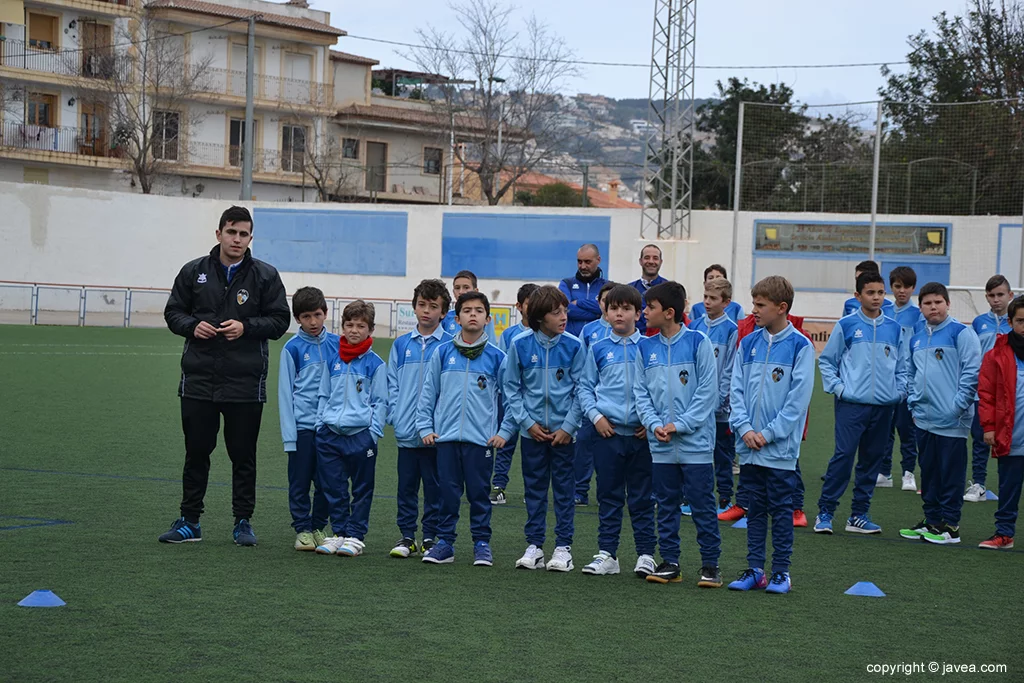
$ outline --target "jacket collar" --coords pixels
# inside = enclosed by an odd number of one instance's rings
[[[775,343],[784,339],[794,332],[795,329],[792,323],[788,323],[786,327],[781,331],[774,335],[768,332],[767,328],[761,328],[761,333],[764,339],[770,343]]]
[[[730,319],[728,314],[724,313],[717,318],[712,320],[705,311],[704,318],[705,322],[709,328],[722,324],[726,321]]]
[[[679,340],[688,333],[693,333],[684,325],[680,327],[680,331],[670,338],[668,338],[661,332],[658,336],[668,344],[671,345]]]
[[[633,334],[624,337],[617,334],[613,331],[611,332],[610,337],[618,343],[624,343],[626,340],[633,344],[637,344],[643,337],[638,330],[634,330]]]
[[[878,317],[872,319],[865,314],[862,308],[858,308],[855,313],[861,321],[869,325],[876,327],[884,321],[885,317],[884,313],[880,313]]]
[[[907,304],[901,307],[894,303],[893,304],[893,309],[896,314],[901,313],[905,311],[914,308],[913,302],[908,300]]]
[[[534,336],[539,345],[546,349],[553,348],[559,341],[563,335],[561,334],[551,337],[548,336],[539,330],[534,332]]]
[[[445,332],[443,323],[439,323],[433,332],[429,335],[424,336],[418,331],[418,326],[413,328],[411,338],[416,339],[422,339],[426,340],[433,338],[439,341],[443,340]]]
[[[319,344],[325,340],[328,333],[326,327],[323,327],[319,335],[315,337],[307,333],[299,327],[298,335],[304,342]]]
[[[933,333],[938,331],[946,327],[953,321],[953,317],[947,313],[947,318],[940,323],[936,325],[932,325],[926,321],[925,328],[929,331]]]

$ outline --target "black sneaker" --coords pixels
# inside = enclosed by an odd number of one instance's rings
[[[428,552],[435,546],[436,542],[435,538],[425,538],[422,543],[421,548],[421,552],[424,556]]]
[[[201,528],[199,524],[192,524],[181,517],[173,522],[169,530],[158,537],[158,541],[164,543],[171,543],[175,544],[189,542],[197,542],[202,540]]]
[[[654,573],[650,574],[646,577],[646,581],[662,584],[682,582],[679,565],[674,563],[662,562],[657,568]]]
[[[493,486],[489,496],[489,500],[492,505],[502,505],[507,503],[507,500],[504,488]]]
[[[697,586],[706,588],[717,588],[723,585],[720,571],[718,566],[705,565],[701,569]]]
[[[930,543],[943,545],[946,544],[960,544],[960,539],[959,526],[952,526],[943,522],[938,528],[930,527],[922,536],[923,540]]]
[[[390,552],[390,556],[394,558],[406,558],[417,553],[417,546],[414,538],[407,537],[403,537],[394,547]]]
[[[254,531],[250,523],[247,519],[241,519],[236,525],[233,531],[234,544],[241,546],[252,547],[257,545],[258,541]]]

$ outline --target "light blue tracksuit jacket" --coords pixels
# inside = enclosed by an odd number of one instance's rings
[[[636,374],[636,357],[642,336],[637,330],[629,337],[621,337],[614,333],[590,346],[587,351],[585,369],[578,390],[579,403],[585,417],[595,424],[603,417],[611,423],[618,435],[631,436],[641,424],[633,394],[634,378]]]
[[[528,327],[520,323],[512,327],[507,328],[503,331],[497,344],[500,350],[507,354],[512,341],[514,339],[518,336],[524,334],[530,333],[533,331]]]
[[[585,352],[583,343],[576,337],[566,333],[551,338],[539,331],[516,336],[509,348],[502,384],[502,389],[506,403],[506,417],[510,416],[519,425],[522,438],[531,438],[527,431],[536,423],[552,432],[561,429],[572,435],[580,428],[582,416],[577,394],[577,386],[584,372]]]
[[[718,375],[719,399],[715,412],[715,422],[729,422],[729,411],[730,400],[732,370],[737,347],[738,327],[735,321],[726,314],[714,320],[710,320],[705,314],[701,318],[692,320],[688,328],[702,332],[709,337],[713,344]]]
[[[933,326],[929,324],[914,334],[910,342],[909,405],[917,428],[942,436],[965,439],[969,434],[974,412],[981,359],[980,341],[971,328],[947,316],[943,322]]]
[[[588,347],[605,338],[612,334],[612,329],[610,324],[602,317],[597,320],[589,322],[584,326],[580,336],[581,341]]]
[[[994,347],[995,341],[998,334],[1008,334],[1012,328],[1006,315],[1002,316],[998,316],[991,310],[976,317],[972,324],[972,328],[978,337],[981,349],[982,357]]]
[[[416,330],[400,336],[392,345],[387,364],[387,380],[388,398],[387,422],[393,426],[398,448],[422,448],[423,444],[417,426],[417,407],[422,392],[428,364],[440,345],[452,337],[439,325],[432,334],[425,337]]]
[[[321,425],[326,425],[338,434],[350,436],[369,428],[375,442],[383,435],[388,406],[386,369],[384,361],[371,349],[347,364],[336,356],[325,368],[318,393],[319,402],[317,428]]]
[[[340,339],[324,327],[318,337],[313,337],[301,330],[285,344],[281,352],[279,369],[278,402],[281,432],[285,452],[296,452],[297,430],[315,430],[319,405],[318,392],[325,365],[337,357]]]
[[[824,390],[846,402],[873,405],[894,405],[906,401],[907,391],[908,355],[901,325],[883,314],[872,320],[859,309],[838,321],[818,361]]]

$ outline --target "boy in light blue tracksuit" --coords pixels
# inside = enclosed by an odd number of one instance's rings
[[[478,291],[478,279],[472,271],[462,270],[457,273],[453,279],[452,292],[456,300],[464,293]],[[454,308],[448,310],[442,321],[443,330],[452,337],[456,336],[460,329]],[[496,334],[493,320],[489,320],[486,326],[485,331],[490,342],[496,345],[498,341],[498,335]]]
[[[704,283],[706,284],[715,279],[727,280],[727,272],[724,266],[716,263],[709,266],[704,270]],[[740,304],[730,299],[726,304],[724,308],[724,314],[730,318],[736,324],[745,317],[744,310]],[[707,315],[707,309],[704,302],[699,302],[692,305],[690,313],[691,323]]]
[[[949,297],[944,284],[932,282],[921,288],[918,301],[927,324],[910,339],[909,403],[917,428],[924,520],[917,525],[899,532],[904,538],[920,539],[937,544],[954,544],[960,542],[959,525],[961,514],[967,462],[966,442],[974,412],[981,361],[980,344],[974,330],[948,316]]]
[[[387,416],[387,375],[385,362],[372,350],[375,311],[372,304],[358,300],[347,305],[343,312],[342,336],[338,356],[325,368],[318,393],[317,444],[318,468],[325,493],[334,536],[328,538],[315,550],[319,553],[354,557],[363,553],[374,489],[377,442],[383,434]]]
[[[440,325],[441,318],[450,306],[450,296],[443,282],[435,279],[421,281],[414,291],[413,306],[417,321],[416,329],[397,338],[391,347],[387,365],[388,399],[387,422],[393,426],[398,449],[397,523],[402,537],[389,554],[396,558],[406,558],[418,552],[426,553],[434,544],[437,534],[441,495],[437,469],[437,448],[424,446],[416,422],[417,405],[424,388],[426,369],[439,346],[452,338]],[[419,507],[419,490],[421,480],[423,487],[422,543],[418,548],[415,539]]]
[[[715,474],[718,494],[718,514],[726,513],[732,505],[733,487],[733,466],[735,455],[735,439],[729,427],[730,399],[732,369],[737,347],[738,329],[737,324],[727,313],[732,295],[732,284],[724,278],[713,278],[704,283],[704,313],[701,318],[692,320],[688,328],[704,333],[711,339],[714,349],[719,384],[718,402],[715,412],[716,431],[714,455]]]
[[[525,531],[528,547],[516,564],[518,568],[568,572],[573,568],[571,550],[574,528],[574,488],[572,438],[580,426],[581,414],[576,392],[584,370],[585,348],[579,339],[564,332],[567,318],[568,300],[556,287],[545,286],[532,293],[529,302],[529,320],[532,334],[516,336],[509,349],[502,385],[508,415],[520,428],[522,465],[527,513]],[[546,528],[547,494],[549,486],[552,490],[556,521],[556,546],[550,561],[545,564],[543,549]]]
[[[794,296],[792,285],[782,276],[770,276],[758,282],[751,291],[753,304],[751,313],[759,328],[741,340],[734,363],[731,387],[730,423],[737,438],[737,450],[741,464],[741,479],[748,496],[747,524],[748,568],[728,588],[743,591],[763,589],[771,593],[787,594],[791,587],[790,568],[793,543],[793,499],[798,487],[797,463],[814,381],[814,344],[795,329],[788,319]],[[766,547],[769,514],[771,516],[773,552],[771,579],[765,575]]]
[[[574,443],[574,467],[576,484],[575,488],[574,505],[585,506],[589,504],[589,489],[594,470],[593,442],[596,437],[593,424],[584,419]],[[601,311],[601,318],[584,325],[580,338],[586,348],[609,336],[612,328],[606,318],[605,297],[617,283],[605,281],[598,294],[598,301]]]
[[[896,432],[900,436],[901,468],[901,488],[905,491],[918,491],[914,473],[917,462],[917,434],[907,402],[903,400],[894,407],[892,425],[889,430],[888,441],[875,487],[892,487],[892,462]],[[919,308],[913,304],[912,299],[916,287],[917,277],[915,271],[907,266],[898,266],[890,271],[889,278],[890,288],[895,298],[894,319],[900,324],[904,342],[908,345],[913,333],[925,323]],[[909,347],[904,352],[909,360]]]
[[[1008,306],[1013,297],[1008,280],[1002,275],[994,275],[986,283],[986,299],[990,306],[990,311],[977,316],[972,323],[972,328],[978,337],[981,349],[982,357],[993,348],[997,336],[1007,334],[1012,330],[1007,314]],[[972,445],[972,453],[971,464],[972,478],[964,495],[964,500],[968,502],[982,502],[986,500],[987,467],[991,451],[989,446],[985,443],[976,402],[974,416],[971,429]]]
[[[870,519],[868,513],[878,474],[888,441],[894,406],[906,400],[907,388],[907,359],[901,325],[881,313],[881,306],[885,293],[884,281],[879,273],[868,271],[857,278],[857,294],[862,307],[838,321],[819,359],[819,367],[825,392],[835,396],[835,452],[829,462],[819,502],[819,511],[814,528],[815,533],[833,534],[833,517],[840,497],[845,492],[856,457],[856,477],[851,513],[844,528],[850,533],[881,534],[881,527]]]
[[[481,292],[468,292],[460,296],[455,305],[461,330],[458,336],[442,344],[430,362],[417,410],[417,425],[424,445],[437,445],[438,474],[441,485],[441,509],[437,543],[422,557],[425,563],[442,564],[454,562],[456,533],[461,498],[464,490],[470,507],[475,566],[491,566],[493,561],[490,545],[491,532],[490,523],[492,507],[488,499],[489,483],[493,466],[492,447],[501,447],[511,435],[510,419],[499,430],[498,407],[500,401],[499,382],[505,354],[489,342],[483,331],[489,316],[489,301]]]
[[[642,300],[639,291],[629,285],[616,285],[606,295],[606,311],[613,333],[587,349],[585,370],[578,392],[581,409],[596,431],[592,444],[597,480],[597,497],[599,508],[598,553],[582,572],[591,575],[619,574],[618,550],[623,509],[628,500],[629,509],[638,559],[633,572],[643,579],[656,569],[653,558],[655,542],[654,502],[652,498],[652,462],[645,429],[640,421],[633,395],[633,380],[641,335],[636,328]]]
[[[880,273],[878,264],[872,260],[859,262],[855,268],[855,283],[863,273],[872,272]],[[845,300],[842,317],[846,317],[860,308],[860,301],[856,296]],[[884,300],[882,306],[882,313],[889,317],[895,317],[894,304],[888,300]]]
[[[682,327],[686,296],[683,286],[671,281],[648,289],[646,296],[646,314],[648,325],[660,329],[659,335],[642,339],[638,347],[634,395],[640,419],[647,431],[653,464],[652,474],[658,507],[657,524],[662,563],[646,578],[650,582],[663,584],[680,582],[680,503],[684,495],[690,504],[702,561],[698,586],[719,588],[722,582],[718,564],[721,543],[714,494],[714,475],[715,409],[720,404],[714,346],[705,334]]]
[[[507,497],[505,491],[509,482],[509,475],[512,461],[519,437],[518,425],[513,424],[515,430],[504,446],[497,450],[496,454],[489,498],[492,505],[498,505],[507,503]],[[536,284],[528,283],[521,286],[517,293],[517,308],[520,318],[520,323],[505,329],[500,336],[498,347],[506,355],[513,339],[520,335],[531,331],[527,322],[528,308],[528,298],[539,288]],[[504,422],[505,411],[505,402],[503,397],[499,405],[499,422]]]
[[[298,333],[286,343],[281,352],[278,391],[279,416],[284,449],[288,457],[289,506],[296,535],[295,550],[312,551],[327,537],[324,531],[327,524],[327,504],[317,473],[315,434],[318,405],[317,393],[325,366],[337,356],[339,337],[325,329],[327,306],[322,290],[312,287],[302,287],[292,297],[293,314],[300,327]],[[309,492],[311,484],[315,486],[311,508]]]

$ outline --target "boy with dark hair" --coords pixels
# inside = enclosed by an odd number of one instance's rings
[[[732,287],[729,281],[723,278],[713,278],[704,283],[704,315],[693,320],[688,327],[701,332],[708,336],[713,345],[718,377],[718,401],[715,411],[716,431],[714,453],[714,466],[718,497],[718,514],[726,513],[732,506],[733,486],[733,465],[735,457],[735,438],[729,427],[730,388],[733,363],[737,346],[737,325],[726,313],[732,298]]]
[[[375,310],[372,304],[358,300],[347,305],[343,312],[343,331],[338,355],[323,374],[318,395],[319,401],[316,444],[319,470],[334,534],[316,548],[316,553],[355,557],[363,553],[374,489],[377,443],[383,433],[388,407],[386,367],[384,361],[372,350]]]
[[[726,268],[719,264],[712,264],[704,270],[704,284],[708,283],[716,279],[720,279],[728,281]],[[732,301],[731,296],[725,307],[725,314],[736,324],[746,316],[742,307],[739,303]],[[704,302],[698,302],[691,307],[690,314],[691,322],[696,321],[706,315],[706,308]]]
[[[857,264],[855,268],[855,283],[861,274],[871,272],[880,273],[878,264],[872,260],[866,260]],[[849,315],[855,311],[860,305],[857,297],[852,297],[845,302],[842,317]],[[895,317],[892,301],[884,300],[882,307],[882,314],[891,317]]]
[[[607,319],[607,312],[606,308],[605,297],[618,283],[606,281],[602,286],[598,293],[598,304],[601,310],[601,317],[594,321],[589,322],[584,326],[580,336],[585,345],[589,346],[610,335],[611,326]]]
[[[436,449],[423,444],[416,421],[416,412],[424,387],[424,377],[432,359],[440,345],[452,338],[440,325],[441,319],[450,306],[450,296],[442,280],[428,279],[420,282],[414,291],[412,302],[418,325],[414,330],[397,338],[391,348],[387,365],[388,402],[387,421],[393,426],[398,449],[397,524],[402,536],[390,553],[391,557],[406,558],[418,552],[426,553],[434,544],[437,533],[441,496],[438,478]],[[418,495],[421,481],[423,487],[422,544],[417,547],[415,538],[419,505]]]
[[[297,537],[294,546],[298,551],[313,551],[326,539],[327,504],[317,472],[315,433],[319,398],[317,394],[325,367],[332,361],[341,339],[326,329],[327,304],[322,291],[314,287],[302,287],[292,296],[292,312],[301,329],[281,348],[278,393],[279,416],[284,449],[288,457],[289,507]],[[311,509],[309,492],[312,483],[315,487]]]
[[[880,471],[876,481],[876,488],[888,488],[893,486],[892,469],[892,460],[895,441],[895,433],[899,432],[902,472],[901,489],[905,491],[917,491],[917,486],[914,474],[917,460],[916,429],[906,401],[904,400],[895,406],[887,444]],[[890,287],[895,299],[894,318],[901,326],[904,341],[908,343],[916,330],[924,324],[919,308],[911,302],[916,287],[917,277],[915,271],[907,266],[898,266],[890,271],[889,277]],[[909,359],[909,348],[905,354]]]
[[[558,288],[544,285],[531,295],[528,305],[528,318],[532,333],[517,336],[510,344],[502,384],[508,418],[519,425],[521,436],[521,454],[527,514],[525,533],[528,546],[524,554],[516,563],[517,568],[567,572],[573,569],[571,550],[574,528],[574,479],[572,439],[582,420],[576,390],[584,370],[585,348],[578,338],[565,333],[568,300]],[[555,514],[556,547],[549,563],[545,564],[543,549],[546,528],[547,490],[552,489]]]
[[[478,278],[471,270],[460,270],[453,279],[453,286],[452,293],[456,301],[463,294],[469,292],[478,292]],[[447,311],[442,323],[443,330],[453,337],[457,335],[459,330],[455,311],[452,309]],[[485,331],[491,343],[497,344],[498,337],[495,331],[493,320],[487,323]]]
[[[917,428],[922,499],[924,519],[913,527],[900,530],[900,536],[910,539],[922,539],[933,544],[954,544],[960,542],[959,528],[967,463],[966,442],[973,416],[981,359],[980,344],[973,330],[950,317],[948,292],[942,283],[930,282],[921,288],[918,302],[927,324],[911,338],[910,345],[909,405]]]
[[[993,349],[983,357],[979,381],[979,407],[985,442],[993,448],[993,456],[997,459],[999,480],[999,503],[995,515],[996,533],[978,545],[984,549],[1013,549],[1015,529],[1024,475],[1024,297],[1018,297],[1009,304],[1010,333],[997,337]]]
[[[770,276],[757,283],[751,291],[753,302],[751,314],[759,329],[742,339],[735,359],[731,385],[732,395],[730,423],[737,437],[737,451],[742,462],[741,483],[748,491],[748,569],[729,585],[730,590],[748,591],[761,588],[770,593],[788,593],[791,588],[790,566],[793,542],[793,498],[798,486],[797,466],[814,380],[814,348],[811,340],[796,331],[787,318],[794,298],[793,286],[782,276]],[[766,543],[769,514],[772,519],[773,558],[771,580],[765,575]]]
[[[900,324],[882,314],[881,308],[885,293],[883,277],[876,271],[867,271],[857,278],[857,298],[861,308],[839,320],[819,358],[819,368],[825,392],[835,396],[835,452],[829,462],[819,502],[819,511],[814,528],[815,533],[833,534],[833,515],[839,500],[845,491],[856,459],[856,477],[851,513],[844,528],[850,533],[877,534],[883,529],[869,518],[868,511],[892,422],[893,407],[907,398],[907,366],[905,345]]]
[[[1008,334],[1011,328],[1007,314],[1007,308],[1012,298],[1012,293],[1008,280],[1000,273],[988,279],[985,286],[986,298],[991,310],[976,317],[971,325],[978,337],[982,357],[994,347],[997,336]],[[990,448],[984,439],[984,433],[980,423],[978,410],[976,405],[975,413],[971,428],[972,446],[972,480],[968,482],[968,487],[962,499],[968,502],[984,502],[987,498],[986,480]]]
[[[498,387],[505,354],[487,340],[484,330],[490,316],[490,306],[486,296],[478,292],[465,292],[458,298],[455,308],[460,328],[458,336],[442,344],[430,362],[417,412],[417,425],[424,445],[437,447],[437,465],[442,494],[437,543],[423,557],[424,563],[443,564],[454,562],[456,532],[463,490],[470,505],[472,538],[474,543],[474,566],[489,566],[493,564],[490,521],[492,508],[488,498],[489,483],[493,464],[492,447],[501,448],[511,436],[510,420],[500,426],[497,417],[500,398]]]
[[[617,552],[622,524],[622,514],[627,498],[638,558],[633,572],[643,579],[656,569],[653,558],[655,541],[654,502],[652,498],[652,462],[645,429],[640,421],[633,396],[633,375],[641,336],[636,327],[642,300],[639,291],[628,285],[616,285],[607,293],[605,308],[613,333],[588,348],[584,375],[579,386],[578,396],[583,414],[596,428],[596,436],[592,442],[597,479],[597,496],[599,508],[598,553],[582,570],[584,574],[607,575],[620,573]]]
[[[501,505],[507,502],[505,490],[509,482],[509,474],[512,461],[519,437],[518,426],[513,422],[514,431],[504,446],[497,450],[489,499],[492,505]],[[513,339],[522,334],[529,333],[530,329],[528,322],[528,301],[533,292],[538,289],[538,284],[528,283],[521,286],[517,293],[517,308],[520,318],[519,324],[506,328],[501,335],[498,345],[499,349],[506,354]],[[505,402],[503,398],[499,404],[499,423],[503,423],[505,414]]]
[[[646,295],[646,315],[650,325],[660,329],[660,335],[642,339],[637,352],[634,397],[640,419],[647,431],[653,464],[652,474],[658,506],[657,525],[662,563],[646,577],[647,581],[662,584],[680,582],[680,505],[682,497],[689,500],[702,560],[698,587],[720,587],[722,583],[718,562],[721,544],[714,495],[714,410],[719,404],[716,365],[713,343],[704,334],[684,327],[682,323],[686,294],[682,285],[670,281],[651,288]]]

